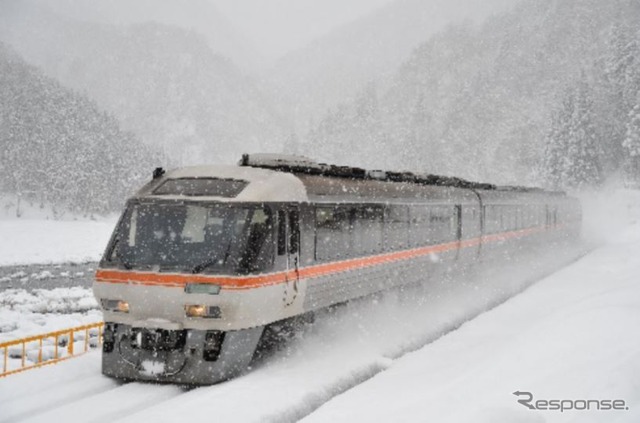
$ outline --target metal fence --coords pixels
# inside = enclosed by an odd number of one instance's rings
[[[20,372],[69,359],[83,354],[93,348],[99,348],[102,344],[104,322],[90,324],[10,341],[0,343],[0,357],[2,361],[2,371],[0,377],[3,377]]]

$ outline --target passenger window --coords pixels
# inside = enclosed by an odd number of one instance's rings
[[[429,210],[424,206],[413,206],[410,211],[410,242],[412,247],[427,245],[429,236]]]
[[[388,249],[392,250],[406,248],[408,244],[409,224],[408,208],[404,206],[398,206],[394,205],[386,208],[384,221],[385,223],[385,242]]]
[[[486,205],[485,208],[485,234],[494,234],[499,232],[503,230],[503,213],[502,206],[496,205]]]
[[[379,252],[382,248],[382,222],[383,214],[381,208],[373,206],[362,206],[354,210],[353,232],[354,234],[354,250],[359,253],[363,254]]]
[[[343,206],[325,206],[316,208],[315,218],[316,228],[316,259],[321,261],[326,260],[344,258],[348,257],[351,249],[351,210]]]
[[[453,240],[456,233],[456,228],[454,216],[455,207],[443,206],[434,206],[430,208],[429,231],[429,244],[435,244]]]

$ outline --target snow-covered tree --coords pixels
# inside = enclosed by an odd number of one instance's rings
[[[637,98],[637,94],[640,89],[640,32],[635,25],[634,27],[615,25],[611,31],[608,54],[606,58],[605,74],[611,85],[611,89],[622,109],[630,110],[635,105]]]
[[[590,97],[589,88],[585,82],[580,82],[576,87],[568,90],[563,100],[562,106],[553,117],[552,127],[546,140],[545,153],[543,161],[543,171],[548,185],[554,188],[572,188],[579,189],[589,186],[597,185],[602,179],[600,159],[601,155],[599,139],[594,121],[593,103]]]
[[[542,176],[546,186],[556,189],[560,187],[562,183],[564,145],[563,140],[566,139],[566,128],[565,119],[563,119],[561,112],[557,112],[553,117],[553,121],[544,143],[544,150],[542,159],[541,170]]]
[[[626,165],[628,177],[636,182],[640,182],[640,104],[637,104],[629,114],[629,118],[626,127],[626,135],[622,145],[628,153],[628,157]]]
[[[630,150],[623,145],[627,137],[630,113],[637,104],[637,97],[640,90],[640,33],[636,24],[623,23],[615,23],[611,28],[606,51],[600,62],[602,82],[598,108],[599,124],[603,138],[604,157],[608,168],[617,169],[624,167],[628,170],[631,160],[629,154]]]

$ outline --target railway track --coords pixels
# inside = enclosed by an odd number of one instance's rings
[[[40,264],[0,266],[0,291],[8,289],[24,289],[28,290],[79,287],[90,288],[93,282],[97,266],[96,262],[80,263]]]
[[[100,356],[98,352],[91,352],[84,356],[63,364],[44,369],[40,372],[36,370],[6,378],[0,383],[0,422],[37,422],[78,421],[89,422],[112,421],[138,410],[156,405],[170,398],[184,393],[188,389],[172,385],[150,385],[138,383],[123,383],[103,376],[100,372]],[[19,388],[11,389],[11,380]]]
[[[90,394],[29,417],[23,421],[28,422],[40,422],[73,421],[93,422],[116,421],[131,414],[157,405],[172,398],[179,396],[185,392],[185,388],[173,385],[151,385],[133,382],[120,385],[102,386],[102,388]]]

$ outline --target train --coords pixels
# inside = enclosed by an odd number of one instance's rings
[[[102,374],[119,379],[206,386],[235,377],[247,369],[267,327],[375,293],[442,277],[453,269],[504,260],[510,255],[579,237],[582,216],[579,201],[564,193],[524,187],[500,186],[429,174],[373,170],[319,163],[305,157],[267,154],[244,154],[238,165],[192,166],[173,170],[155,169],[151,180],[128,200],[97,269],[92,290],[103,312]]]

